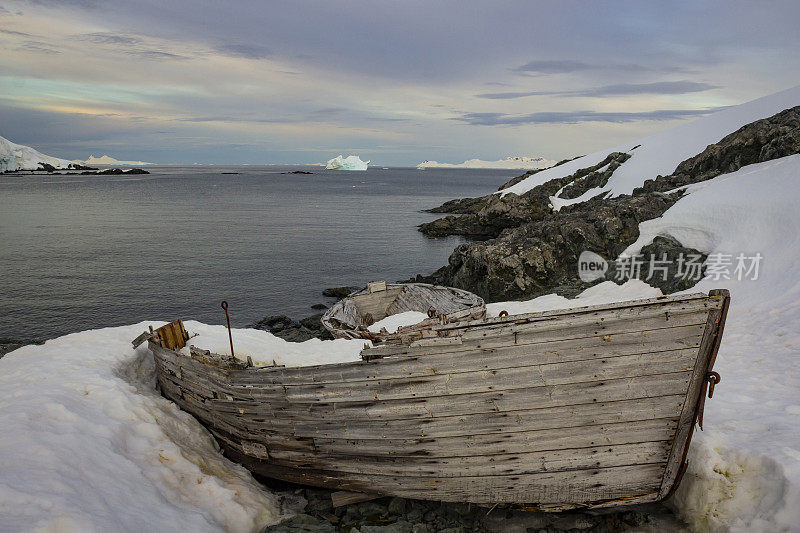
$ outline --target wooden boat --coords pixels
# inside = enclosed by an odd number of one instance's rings
[[[376,341],[399,341],[419,338],[434,325],[484,318],[486,314],[485,302],[480,297],[464,290],[421,283],[391,284],[382,281],[369,283],[367,287],[351,294],[330,308],[321,319],[324,326],[337,338],[360,338]],[[428,314],[429,318],[417,324],[403,327],[396,332],[371,332],[366,328],[386,317],[408,311],[416,311]]]
[[[722,334],[729,298],[727,290],[703,294],[681,295],[596,306],[431,325],[426,337],[411,342],[383,343],[362,351],[363,361],[307,367],[254,367],[235,358],[191,348],[191,356],[177,352],[189,337],[179,321],[139,337],[135,342],[147,341],[154,355],[162,394],[196,417],[215,436],[227,456],[256,473],[291,482],[346,491],[443,501],[471,502],[480,505],[515,504],[539,510],[606,507],[657,501],[666,498],[680,481],[695,421],[701,423],[706,387],[710,396],[719,377],[712,368]]]

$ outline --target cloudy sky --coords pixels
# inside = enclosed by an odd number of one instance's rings
[[[382,165],[411,165],[428,158],[455,163],[469,158],[496,159],[510,155],[541,155],[555,160],[626,142],[727,105],[733,105],[800,84],[800,2],[473,2],[249,1],[125,0],[18,1],[0,0],[0,135],[62,158],[86,158],[90,153],[165,163],[310,163],[353,152]]]

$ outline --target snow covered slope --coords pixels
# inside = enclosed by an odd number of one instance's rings
[[[479,159],[471,159],[459,164],[439,163],[436,161],[424,161],[417,165],[417,168],[475,168],[498,169],[536,169],[550,167],[557,162],[541,157],[510,156],[504,159],[495,161],[487,161]]]
[[[65,169],[74,162],[45,155],[27,146],[20,145],[13,143],[0,136],[0,172],[22,170],[36,170],[41,168],[40,163],[51,165],[56,168]]]
[[[367,170],[370,161],[363,161],[356,155],[351,155],[345,158],[340,155],[326,162],[326,169],[331,170],[348,170],[363,171]]]
[[[560,203],[574,203],[586,200],[602,192],[609,191],[612,195],[629,194],[646,180],[661,175],[671,174],[680,162],[701,152],[708,145],[714,143],[744,125],[759,119],[768,117],[780,111],[800,104],[800,85],[738,106],[728,108],[640,140],[597,152],[574,160],[554,168],[539,172],[499,193],[504,195],[510,193],[521,194],[542,183],[572,174],[576,171],[600,163],[610,152],[628,152],[633,156],[614,172],[606,186],[590,190],[579,198]]]

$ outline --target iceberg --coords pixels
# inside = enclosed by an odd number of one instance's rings
[[[30,147],[22,145],[16,144],[0,136],[0,172],[10,172],[22,170],[45,170],[47,165],[57,169],[67,169],[74,165],[72,161],[53,157],[45,155]]]
[[[125,161],[119,160],[107,155],[96,157],[93,154],[85,161],[77,160],[75,162],[80,164],[89,165],[134,165],[138,166],[143,165],[152,165],[153,163],[141,161]]]
[[[370,161],[363,161],[356,155],[351,155],[345,158],[341,155],[329,160],[326,165],[326,169],[331,170],[350,170],[363,171],[367,170]]]

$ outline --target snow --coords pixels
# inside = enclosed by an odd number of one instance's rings
[[[147,323],[75,333],[47,341],[43,346],[26,346],[0,358],[0,531],[145,531],[157,524],[158,531],[250,531],[275,522],[289,510],[282,505],[280,495],[264,490],[245,469],[219,455],[213,438],[196,420],[159,395],[156,389],[153,359],[145,345],[134,351],[129,342],[151,324],[156,328],[164,323]],[[189,322],[188,328],[209,336],[220,328]]]
[[[274,362],[280,365],[293,366],[303,366],[339,363],[361,360],[360,352],[364,347],[365,341],[361,339],[355,340],[340,339],[329,341],[313,339],[300,343],[289,342],[261,330],[232,328],[235,356],[245,361],[249,355],[255,365],[270,365]],[[199,334],[189,340],[189,344],[220,354],[230,354],[229,338],[226,327],[221,325],[207,325],[194,321],[185,321],[185,326],[190,335]],[[189,354],[188,348],[184,348],[184,353]]]
[[[326,164],[326,169],[331,170],[344,170],[363,171],[367,170],[370,161],[363,161],[356,155],[351,155],[345,158],[341,155],[329,160]]]
[[[136,166],[147,165],[152,165],[152,163],[140,161],[121,161],[107,155],[103,155],[99,157],[95,157],[93,154],[88,159],[84,161],[77,160],[74,162],[85,165],[132,165]]]
[[[416,324],[428,318],[428,314],[416,311],[408,311],[406,312],[390,315],[368,327],[369,331],[376,333],[380,332],[383,327],[390,333],[395,333],[400,327],[412,325]]]
[[[0,172],[23,170],[36,170],[41,168],[39,163],[43,163],[51,165],[56,168],[67,169],[73,162],[45,155],[28,146],[16,144],[0,136]]]
[[[706,116],[639,140],[594,153],[537,173],[497,194],[505,195],[509,193],[522,194],[536,186],[555,178],[565,177],[580,169],[600,163],[610,152],[628,152],[633,156],[617,169],[604,187],[595,189],[582,196],[579,201],[584,201],[601,192],[609,192],[614,196],[630,193],[646,179],[654,178],[658,175],[670,175],[680,162],[701,152],[708,145],[718,141],[728,134],[753,121],[771,116],[785,109],[800,105],[800,85],[790,89],[733,107],[727,108]],[[578,203],[577,199],[569,203]]]
[[[417,168],[473,168],[496,169],[537,169],[550,167],[556,163],[556,161],[546,159],[542,157],[508,156],[507,158],[494,161],[487,161],[479,159],[471,159],[458,164],[442,163],[426,160],[417,165]]]

